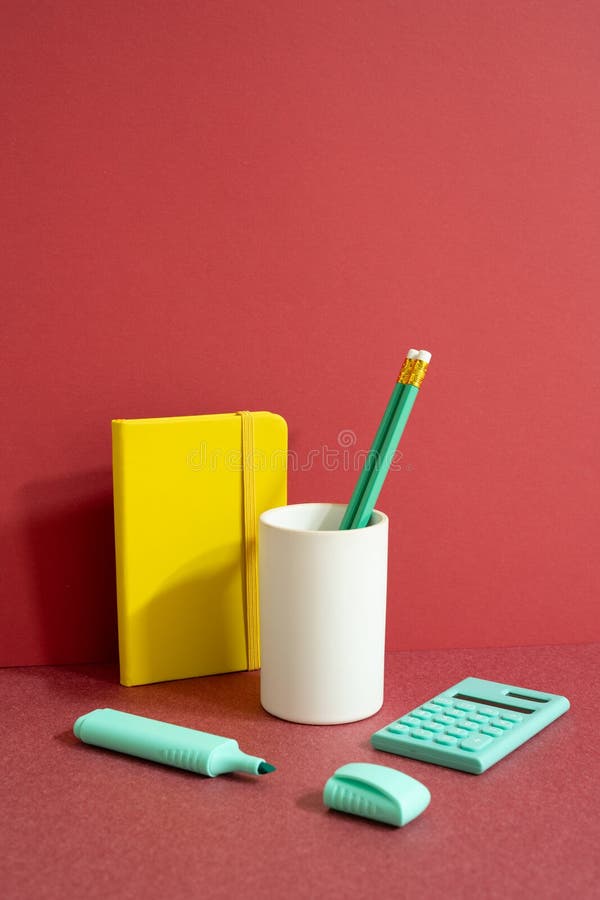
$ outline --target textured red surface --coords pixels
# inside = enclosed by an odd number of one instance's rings
[[[118,686],[114,669],[105,667],[6,669],[0,673],[0,707],[3,724],[1,785],[0,869],[4,900],[139,898],[322,897],[491,898],[518,900],[597,897],[600,777],[597,747],[597,686],[600,675],[600,645],[569,647],[392,653],[388,655],[386,702],[380,714],[360,723],[330,727],[292,725],[269,716],[259,708],[259,674],[244,673],[128,689]],[[469,674],[567,695],[573,707],[565,715],[481,776],[474,776],[375,751],[368,744],[372,731]],[[261,778],[236,774],[209,779],[84,745],[71,736],[72,723],[80,714],[105,705],[237,738],[244,749],[273,761],[278,771]],[[371,761],[401,770],[425,783],[433,794],[430,807],[402,830],[324,809],[321,798],[324,783],[337,767],[349,761]]]
[[[347,500],[356,477],[342,447],[367,449],[408,345],[431,348],[434,362],[403,441],[402,469],[389,478],[379,504],[391,517],[389,646],[397,648],[574,642],[600,639],[595,597],[600,561],[596,548],[599,355],[589,349],[600,324],[598,294],[600,8],[595,0],[522,3],[297,0],[177,0],[164,4],[12,0],[2,3],[4,119],[3,206],[7,219],[3,289],[2,532],[0,664],[107,660],[116,655],[109,419],[267,408],[285,415],[290,425],[290,500]]]

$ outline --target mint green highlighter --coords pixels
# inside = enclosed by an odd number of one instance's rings
[[[74,735],[83,742],[211,777],[236,771],[259,775],[274,771],[275,767],[261,758],[248,755],[241,750],[236,740],[108,708],[94,710],[79,717],[73,727]]]
[[[373,746],[384,751],[476,774],[480,774],[532,737],[569,709],[570,703],[565,697],[471,677],[462,681],[373,734],[371,740]]]

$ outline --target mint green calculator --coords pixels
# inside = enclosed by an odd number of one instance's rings
[[[376,732],[371,738],[372,745],[378,749],[404,756],[477,774],[483,772],[537,733],[569,709],[570,704],[566,697],[469,677]]]

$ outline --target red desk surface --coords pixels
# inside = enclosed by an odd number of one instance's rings
[[[0,673],[0,714],[3,720],[1,785],[2,823],[0,863],[4,898],[108,898],[351,897],[450,898],[598,898],[599,865],[598,710],[600,644],[556,647],[390,653],[387,660],[385,707],[369,720],[342,726],[300,726],[277,720],[260,709],[258,673],[241,673],[134,688],[119,687],[114,666],[4,669]],[[566,695],[573,706],[568,713],[483,775],[474,776],[372,750],[368,738],[377,728],[469,674]],[[243,749],[277,764],[277,772],[267,776],[228,775],[210,779],[81,744],[72,734],[72,723],[80,714],[104,705],[236,738]],[[323,784],[338,766],[351,761],[370,761],[395,767],[424,782],[433,794],[430,806],[417,820],[400,829],[327,810],[321,803]]]

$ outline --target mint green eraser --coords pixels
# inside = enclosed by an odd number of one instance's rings
[[[429,790],[417,780],[397,770],[381,765],[366,763],[350,763],[339,768],[327,782],[324,789],[323,800],[325,805],[333,809],[372,819],[396,826],[404,826],[423,812],[429,804],[431,797]]]

